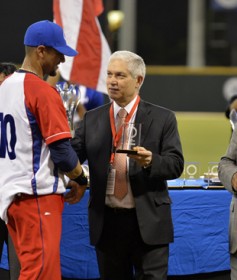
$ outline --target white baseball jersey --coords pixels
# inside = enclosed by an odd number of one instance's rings
[[[21,73],[15,72],[3,82],[0,88],[0,168],[1,175],[0,186],[0,217],[7,222],[7,209],[13,200],[16,194],[20,193],[41,195],[53,193],[63,193],[65,190],[64,176],[59,171],[50,158],[50,152],[47,145],[61,139],[70,138],[71,135],[65,111],[61,98],[57,91],[35,75],[30,73]]]

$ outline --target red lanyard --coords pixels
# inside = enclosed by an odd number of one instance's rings
[[[115,121],[114,117],[114,113],[113,104],[111,104],[110,111],[110,123],[112,132],[113,142],[113,147],[111,155],[110,163],[111,165],[114,161],[115,153],[117,145],[121,137],[122,133],[122,125],[120,128],[118,132],[116,132]],[[127,123],[129,122],[135,111],[140,101],[140,97],[138,94],[137,99],[132,108],[129,114],[126,116],[125,121]]]

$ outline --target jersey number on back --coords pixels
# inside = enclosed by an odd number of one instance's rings
[[[3,113],[0,113],[0,123],[1,127],[0,134],[0,158],[5,158],[6,156],[6,150],[8,154],[8,155],[11,160],[14,160],[16,157],[15,151],[16,139],[16,135],[15,122],[13,117],[9,114],[8,114],[4,116]]]

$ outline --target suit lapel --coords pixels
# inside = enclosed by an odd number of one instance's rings
[[[146,137],[148,134],[150,126],[153,120],[151,116],[150,115],[151,111],[143,100],[141,100],[138,106],[137,112],[136,114],[135,123],[140,123],[142,124],[141,133],[141,141],[140,145],[142,146]],[[103,138],[105,139],[104,144],[107,143],[111,143],[112,146],[112,136],[110,124],[109,114],[110,104],[105,105],[105,110],[101,111],[100,110],[100,115],[98,116],[100,131],[96,133],[101,133],[105,136]]]
[[[144,141],[148,133],[150,125],[151,125],[152,121],[152,117],[150,116],[151,110],[147,108],[146,103],[142,100],[141,100],[138,107],[135,120],[135,123],[140,123],[142,124],[141,135],[141,146],[143,146]]]
[[[97,116],[99,120],[99,123],[100,131],[97,131],[102,137],[104,139],[103,141],[103,145],[102,150],[104,146],[105,148],[106,146],[106,150],[108,150],[108,146],[110,146],[112,150],[112,135],[111,129],[109,113],[110,105],[109,103],[108,106],[106,106],[105,110],[101,111],[99,116]],[[111,150],[109,150],[109,154],[111,151]],[[95,132],[96,134],[96,131]]]

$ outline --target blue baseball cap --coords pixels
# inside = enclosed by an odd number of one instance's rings
[[[29,26],[26,31],[24,39],[24,45],[34,47],[38,47],[36,46],[42,45],[53,48],[59,52],[67,56],[75,56],[79,53],[77,51],[67,45],[65,38],[64,39],[63,29],[58,25],[57,24],[47,20],[43,20],[35,23]]]

